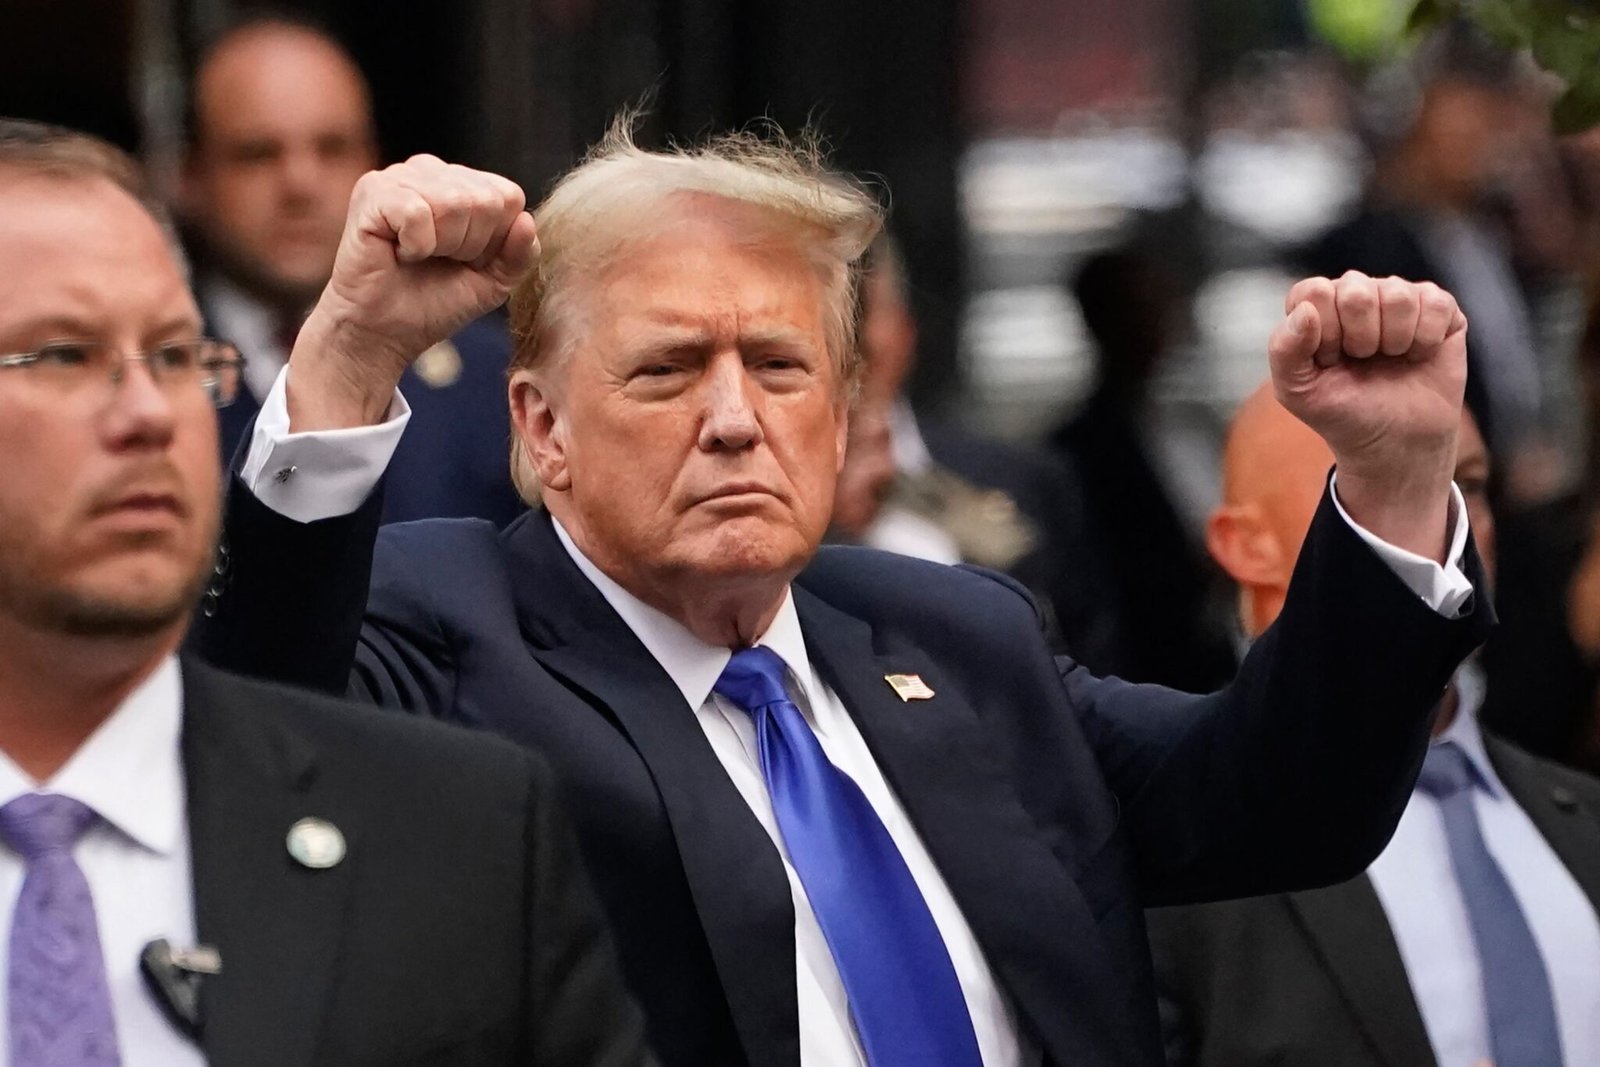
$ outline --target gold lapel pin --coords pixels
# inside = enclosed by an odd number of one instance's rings
[[[903,702],[932,699],[935,695],[935,691],[925,683],[918,674],[888,674],[883,677]]]

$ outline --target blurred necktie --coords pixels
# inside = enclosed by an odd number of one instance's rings
[[[1471,788],[1475,774],[1464,751],[1451,741],[1429,747],[1418,787],[1437,798],[1447,836],[1452,866],[1463,897],[1478,952],[1495,1067],[1559,1067],[1563,1062],[1552,991],[1546,968],[1524,913],[1505,876],[1484,843]]]
[[[0,808],[0,838],[24,859],[26,870],[14,910],[9,944],[8,993],[9,1064],[13,1067],[117,1067],[120,1063],[113,1014],[90,888],[70,850],[97,816],[90,808],[66,796],[28,793]]]
[[[895,844],[858,785],[830,763],[808,723],[786,693],[784,661],[768,648],[758,647],[735,652],[714,690],[750,714],[755,722],[762,771],[790,859],[800,878],[841,975],[857,1030],[871,1067],[982,1067],[976,1039],[953,964],[932,916]]]

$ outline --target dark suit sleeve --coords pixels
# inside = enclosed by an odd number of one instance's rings
[[[287,518],[265,505],[235,475],[228,491],[217,571],[189,636],[190,650],[215,666],[238,673],[408,711],[446,716],[454,696],[454,674],[448,644],[428,609],[425,583],[404,565],[405,537],[392,538],[398,564],[383,582],[373,581],[375,549],[383,506],[382,483],[352,514],[306,523]]]
[[[1354,877],[1382,850],[1402,812],[1425,750],[1431,713],[1457,664],[1487,636],[1494,614],[1482,594],[1462,618],[1447,620],[1421,601],[1345,523],[1326,494],[1303,549],[1280,620],[1253,647],[1232,685],[1204,698],[1096,677],[1062,660],[1063,680],[1121,812],[1147,904],[1182,903],[1314,887]],[[1475,550],[1469,546],[1464,568],[1477,589],[1485,588]]]
[[[580,862],[574,836],[559,806],[549,771],[531,754],[526,756],[530,770],[529,814],[526,826],[529,1001],[528,1062],[555,1067],[629,1067],[655,1063],[647,1051],[642,1014],[626,992],[611,939]]]
[[[381,484],[353,514],[303,524],[281,515],[262,503],[235,474],[228,486],[216,573],[189,635],[189,649],[213,665],[233,672],[340,695],[346,692],[361,631],[382,504]]]

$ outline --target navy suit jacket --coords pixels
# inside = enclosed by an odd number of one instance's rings
[[[1009,578],[854,547],[824,548],[795,582],[794,596],[811,658],[852,715],[959,903],[1019,1021],[1051,1064],[1156,1065],[1162,1056],[1141,906],[1291,890],[1351,878],[1379,852],[1402,811],[1425,749],[1429,713],[1459,660],[1485,636],[1492,615],[1483,598],[1466,617],[1448,621],[1429,609],[1323,503],[1278,627],[1258,641],[1231,688],[1205,698],[1096,678],[1049,653],[1032,598]],[[533,511],[500,533],[485,523],[438,521],[389,526],[378,536],[375,498],[354,515],[303,525],[276,516],[235,481],[228,508],[225,571],[212,586],[194,639],[205,656],[240,669],[353,693],[381,705],[493,730],[542,752],[560,777],[629,982],[645,1010],[654,1047],[668,1065],[799,1064],[793,910],[780,855],[722,768],[676,686],[562,549],[548,515]],[[884,680],[889,673],[918,673],[938,695],[903,703]]]
[[[414,412],[390,465],[391,477],[384,498],[382,520],[387,523],[439,517],[481,518],[503,527],[525,509],[512,484],[509,472],[510,427],[506,384],[511,345],[503,317],[495,312],[466,325],[451,340],[461,358],[459,376],[431,384],[412,366],[401,379],[400,389]],[[219,412],[219,436],[224,462],[235,456],[259,412],[261,400],[244,388],[235,402]]]

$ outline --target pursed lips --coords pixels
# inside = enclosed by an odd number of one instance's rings
[[[767,485],[752,481],[740,481],[727,483],[700,497],[695,503],[704,503],[716,500],[748,495],[763,495],[781,499],[780,495]]]

